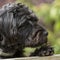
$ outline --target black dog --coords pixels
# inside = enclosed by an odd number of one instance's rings
[[[39,23],[38,25],[39,20],[38,19],[33,12],[34,11],[32,11],[27,7],[24,5],[20,3],[16,4],[12,3],[13,4],[8,4],[3,6],[0,10],[0,57],[2,58],[17,57],[23,57],[24,56],[23,53],[24,51],[22,50],[26,47],[36,47],[40,46],[40,48],[39,49],[35,48],[37,49],[32,53],[31,52],[30,56],[46,56],[53,55],[54,51],[52,47],[47,44],[47,37],[48,33],[44,27],[42,27]]]

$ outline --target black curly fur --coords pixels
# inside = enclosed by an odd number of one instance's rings
[[[43,27],[39,24],[38,23],[39,20],[38,19],[34,13],[34,12],[29,9],[29,8],[24,5],[20,3],[16,4],[12,3],[13,4],[8,4],[3,6],[0,10],[1,14],[0,12],[0,49],[2,49],[4,53],[10,54],[12,55],[5,56],[0,54],[1,58],[5,58],[16,57],[23,57],[24,56],[23,53],[23,49],[26,47],[36,47],[40,46],[42,47],[38,49],[40,50],[36,49],[36,51],[29,56],[42,56],[42,55],[46,56],[46,55],[45,53],[44,55],[43,50],[47,51],[49,54],[47,54],[48,55],[53,55],[53,51],[54,52],[52,48],[53,47],[48,46],[47,48],[48,43],[47,45],[47,37],[48,33],[44,27]],[[43,47],[42,46],[42,45],[46,47],[45,48]],[[50,51],[51,49],[51,53]]]

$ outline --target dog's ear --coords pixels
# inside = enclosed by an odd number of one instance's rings
[[[15,19],[19,19],[16,21],[18,22],[18,26],[20,26],[26,22],[26,21],[30,23],[31,24],[33,24],[38,21],[38,19],[32,10],[31,10],[26,6],[20,3],[16,4],[15,5],[12,9],[11,7],[11,12],[12,12]]]

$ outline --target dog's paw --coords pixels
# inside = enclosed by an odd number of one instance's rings
[[[54,51],[52,47],[48,46],[43,46],[45,47],[41,47],[39,50],[38,55],[41,56],[50,56],[54,54]]]

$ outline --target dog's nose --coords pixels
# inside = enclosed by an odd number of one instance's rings
[[[48,34],[48,32],[44,31],[43,35],[44,34],[46,37]]]

